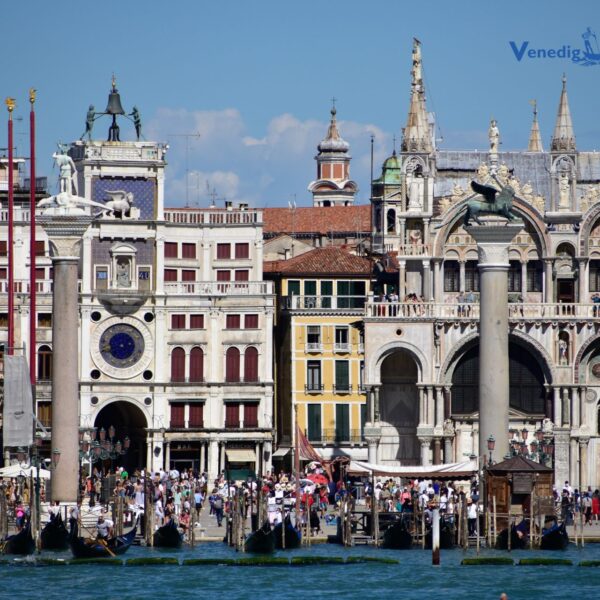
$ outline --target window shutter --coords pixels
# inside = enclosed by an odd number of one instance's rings
[[[203,377],[203,360],[204,356],[202,348],[198,347],[193,347],[190,353],[190,382],[202,382],[204,378]]]
[[[185,381],[185,352],[182,348],[178,347],[174,348],[171,354],[171,382],[181,382]]]
[[[246,382],[258,382],[258,350],[254,347],[248,347],[245,352],[244,359],[244,378]]]

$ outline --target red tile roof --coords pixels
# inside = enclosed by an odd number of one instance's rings
[[[339,275],[361,277],[370,277],[372,273],[372,260],[351,254],[335,246],[317,248],[287,260],[267,261],[263,262],[263,272],[268,273],[278,273],[282,275],[298,275],[302,274],[316,276],[320,275],[327,276]]]
[[[370,234],[371,230],[371,205],[356,205],[354,206],[315,207],[303,207],[293,210],[289,208],[263,208],[263,233],[269,236],[282,233],[306,234],[314,233],[323,235],[342,232]]]

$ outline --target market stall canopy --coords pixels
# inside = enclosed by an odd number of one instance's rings
[[[37,470],[34,466],[24,467],[18,464],[14,464],[0,469],[0,478],[15,478],[19,476],[30,477],[37,477]],[[40,468],[39,473],[40,478],[46,479],[50,479],[51,475],[50,471]]]
[[[352,461],[349,466],[348,473],[358,475],[362,474],[366,475],[371,473],[378,476],[415,477],[441,478],[448,477],[470,477],[477,472],[477,465],[476,461],[466,461],[462,462],[437,465],[421,466],[395,466],[385,465],[356,461]]]

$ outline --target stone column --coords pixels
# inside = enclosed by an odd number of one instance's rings
[[[508,430],[509,426],[509,371],[508,348],[508,271],[509,267],[508,250],[510,243],[523,226],[522,222],[507,222],[502,218],[487,217],[484,225],[474,225],[466,228],[477,243],[478,250],[480,281],[480,329],[479,362],[479,456],[487,456],[487,440],[492,435],[495,440],[494,460],[500,462],[509,450]]]
[[[574,488],[579,488],[579,463],[578,459],[579,451],[579,446],[577,438],[571,438],[570,441],[569,466],[569,481]]]
[[[52,324],[53,354],[52,417],[52,450],[60,450],[60,460],[52,475],[52,500],[67,503],[76,503],[78,498],[79,458],[79,349],[78,341],[79,313],[78,270],[81,238],[91,223],[91,217],[79,209],[68,207],[48,209],[39,219],[50,241],[53,270],[53,317]]]
[[[546,303],[551,303],[554,301],[553,292],[553,259],[544,259],[545,265],[544,290],[544,298]]]
[[[560,387],[553,387],[553,397],[554,419],[554,424],[558,427],[562,427],[562,409],[561,402]]]
[[[466,277],[466,262],[464,261],[459,261],[459,290],[462,294],[463,293],[465,292],[466,284],[465,285]]]
[[[427,437],[420,437],[421,451],[421,466],[427,466],[431,464],[430,457],[430,452],[431,438]]]
[[[441,456],[441,440],[438,436],[434,439],[433,460],[433,464],[435,465],[439,465],[442,463]]]
[[[521,293],[524,299],[527,291],[527,261],[521,261]]]
[[[580,409],[579,392],[579,388],[575,387],[571,389],[572,416],[572,422],[571,424],[573,428],[579,428],[581,423],[580,422]]]
[[[571,424],[570,410],[569,393],[569,389],[565,387],[566,388],[562,388],[562,422],[563,426],[567,426]]]
[[[399,284],[398,289],[399,301],[403,302],[406,295],[406,261],[400,259],[399,263]]]
[[[218,454],[219,450],[218,443],[216,439],[211,439],[209,443],[208,450],[208,468],[209,480],[213,481],[219,473]]]
[[[167,471],[171,470],[170,469],[170,442],[165,441],[164,444],[164,469]]]
[[[424,426],[426,418],[426,406],[425,393],[424,386],[418,384],[419,404],[419,426]]]
[[[444,464],[448,464],[453,462],[452,457],[452,438],[448,436],[444,437]]]
[[[374,386],[373,390],[374,394],[374,421],[377,422],[380,420],[380,390],[379,386]]]
[[[422,260],[423,272],[423,284],[422,288],[423,296],[423,300],[426,302],[430,302],[432,298],[431,289],[431,275],[430,260]]]
[[[434,289],[434,301],[439,304],[442,300],[442,290],[441,267],[441,259],[433,259],[434,269],[434,275],[433,279]]]
[[[382,432],[380,427],[373,423],[367,423],[364,429],[364,437],[368,446],[368,462],[375,464],[377,463],[378,446],[381,438]]]
[[[444,424],[444,399],[443,388],[440,386],[436,386],[435,390],[436,394],[436,400],[435,423],[435,427],[442,428]]]
[[[580,462],[579,467],[580,467],[579,478],[580,491],[587,489],[588,483],[588,447],[589,437],[583,437],[579,439]]]
[[[569,439],[570,437],[569,430],[565,428],[554,428],[554,438],[555,442],[554,449],[554,458],[555,484],[558,489],[562,489],[566,480],[570,481],[569,468]]]
[[[426,393],[427,401],[427,424],[433,428],[435,424],[435,409],[434,390],[433,386],[427,386],[427,395]]]
[[[152,466],[153,442],[153,438],[152,434],[148,431],[146,437],[146,468],[151,470]]]
[[[578,258],[579,266],[578,280],[579,284],[579,292],[578,303],[589,303],[589,286],[588,277],[589,277],[587,268],[588,264],[588,257]]]

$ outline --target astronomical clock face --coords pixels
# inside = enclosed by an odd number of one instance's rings
[[[127,316],[122,318],[112,317],[100,323],[92,331],[90,342],[90,350],[94,363],[104,374],[114,378],[123,380],[138,376],[151,365],[154,353],[154,344],[152,335],[146,324],[135,318]]]
[[[119,368],[128,368],[134,366],[143,357],[145,345],[143,336],[136,328],[128,324],[117,324],[111,326],[102,333],[99,342],[99,350],[102,357],[109,365]]]

